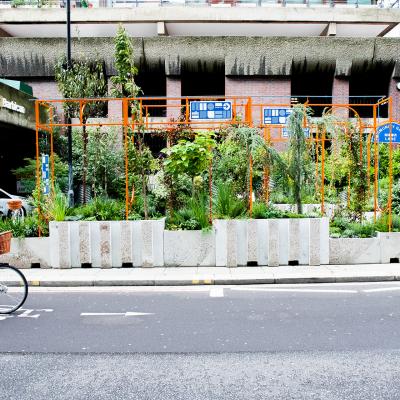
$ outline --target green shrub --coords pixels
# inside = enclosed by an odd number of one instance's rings
[[[36,215],[32,215],[24,218],[16,218],[18,219],[7,218],[3,220],[0,220],[0,232],[8,231],[12,231],[14,237],[18,238],[29,237],[35,237],[39,236],[39,224],[41,229],[41,236],[48,236],[48,229],[47,225],[43,222],[39,223],[38,219]]]
[[[79,217],[79,219],[87,220],[100,221],[123,220],[125,219],[125,203],[115,200],[100,197],[96,198],[87,204],[83,206],[77,207],[72,210],[71,215],[74,216]]]
[[[246,206],[244,201],[237,198],[230,183],[222,183],[222,182],[218,184],[217,189],[216,198],[214,198],[214,212],[216,218],[236,218],[241,216],[245,214],[246,210]]]

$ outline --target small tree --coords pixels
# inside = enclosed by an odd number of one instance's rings
[[[84,58],[73,61],[71,66],[68,69],[66,59],[62,58],[55,66],[55,77],[60,91],[65,98],[70,99],[104,97],[107,90],[104,63],[100,61],[91,61]],[[86,186],[87,164],[87,150],[88,138],[86,124],[89,117],[95,117],[101,115],[104,107],[104,103],[96,101],[90,101],[84,103],[81,110],[78,102],[64,102],[64,109],[68,118],[80,117],[81,112],[83,126],[82,130],[83,142],[83,174],[82,178],[83,190],[83,203],[86,203]]]
[[[311,159],[310,152],[307,146],[304,128],[304,123],[308,118],[311,110],[301,104],[300,104],[293,107],[292,112],[288,120],[288,129],[290,138],[288,156],[287,174],[291,181],[292,187],[293,200],[297,207],[297,212],[302,215],[302,189],[305,187],[312,176]]]

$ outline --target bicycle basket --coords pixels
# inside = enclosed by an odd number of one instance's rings
[[[12,236],[12,232],[11,231],[8,231],[0,233],[0,255],[3,254],[10,252],[11,240]]]

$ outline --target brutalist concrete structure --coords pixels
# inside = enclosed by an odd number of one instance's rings
[[[400,9],[391,7],[390,3],[357,2],[353,4],[331,2],[318,4],[307,1],[303,4],[270,3],[214,2],[182,5],[173,2],[149,3],[143,0],[135,3],[123,3],[127,8],[104,8],[76,9],[72,10],[73,57],[83,55],[104,60],[108,77],[114,73],[113,58],[113,40],[118,24],[122,22],[131,35],[140,72],[137,80],[146,96],[203,96],[220,95],[263,96],[274,100],[270,96],[297,97],[301,100],[313,96],[317,99],[325,98],[334,103],[348,103],[350,97],[359,101],[364,95],[376,99],[382,96],[393,96],[393,119],[400,120],[400,93],[397,87],[400,77],[399,59],[400,49]],[[27,81],[32,87],[37,98],[60,98],[53,76],[55,62],[66,53],[65,9],[56,8],[38,9],[2,9],[0,16],[0,76]],[[109,115],[120,111],[110,109]]]

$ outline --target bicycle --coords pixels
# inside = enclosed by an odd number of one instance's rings
[[[6,263],[0,263],[0,314],[10,314],[22,307],[28,295],[28,283],[23,273],[16,268]],[[12,234],[13,233],[10,231],[0,233],[0,255],[8,253],[10,249]]]

